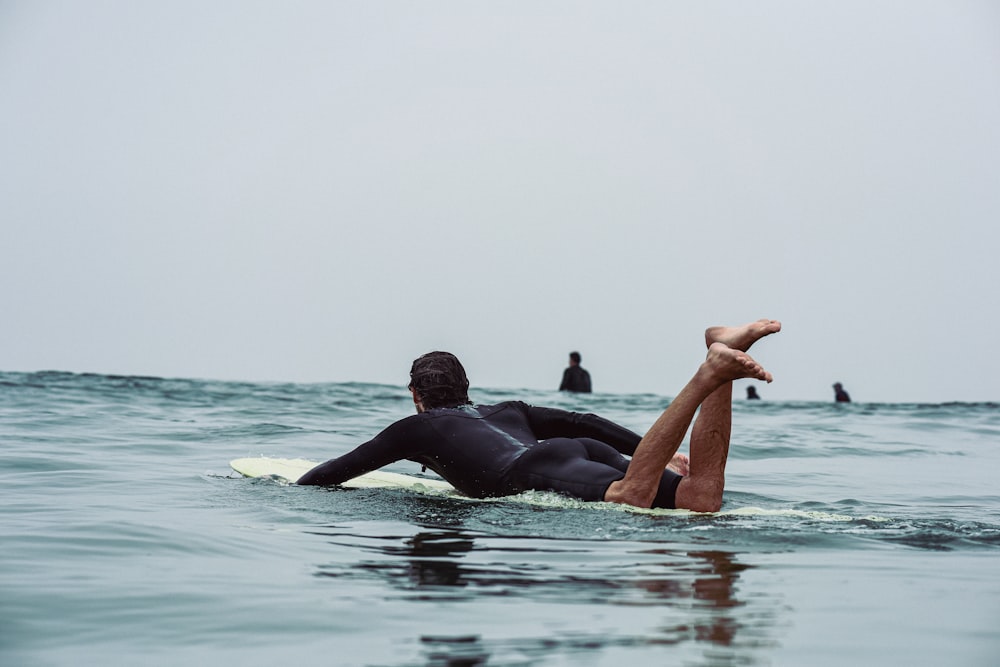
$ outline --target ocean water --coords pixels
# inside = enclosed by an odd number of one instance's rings
[[[1000,665],[1000,404],[854,404],[736,401],[724,513],[647,515],[552,497],[544,506],[504,500],[476,504],[401,491],[322,489],[240,478],[229,470],[228,460],[255,455],[325,459],[345,452],[413,409],[405,388],[370,384],[263,384],[43,372],[0,375],[0,665],[259,665],[296,664],[404,666],[642,665]],[[556,391],[472,391],[472,399],[483,404],[510,398],[604,415],[642,433],[670,400],[659,395],[560,395]],[[401,461],[389,469],[415,474],[419,466]]]

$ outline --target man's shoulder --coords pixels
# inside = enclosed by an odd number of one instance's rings
[[[475,405],[475,410],[483,415],[509,409],[516,409],[523,410],[528,408],[528,404],[520,400],[508,400],[490,404],[479,404]]]
[[[444,408],[433,408],[422,413],[406,418],[419,418],[425,420],[429,420],[455,418],[479,418],[484,415],[516,405],[523,404],[519,401],[505,401],[493,404],[472,404],[460,406]]]
[[[421,418],[427,413],[422,413],[420,414],[412,414],[397,420],[391,423],[383,429],[382,434],[390,434],[415,428],[421,423],[422,419]]]
[[[512,408],[522,410],[526,410],[531,407],[528,403],[522,400],[507,400],[488,407],[496,409]]]

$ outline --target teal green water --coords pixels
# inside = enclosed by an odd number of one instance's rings
[[[1000,665],[1000,406],[994,404],[931,405],[737,402],[724,510],[759,508],[747,514],[655,516],[577,506],[569,502],[548,508],[509,501],[466,503],[399,491],[316,489],[241,478],[228,471],[229,459],[257,455],[325,459],[347,450],[413,409],[405,388],[367,384],[262,384],[52,373],[0,373],[0,665],[270,665],[304,661],[332,665],[915,665]],[[475,402],[511,399],[598,413],[643,432],[670,399],[656,394],[574,396],[527,390],[473,392]],[[391,469],[413,473],[418,466],[404,462]]]

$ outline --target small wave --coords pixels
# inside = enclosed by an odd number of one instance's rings
[[[263,438],[271,438],[311,431],[303,427],[271,422],[262,422],[253,424],[202,428],[176,437],[186,440],[202,441],[233,440],[247,440],[253,442],[258,442]]]

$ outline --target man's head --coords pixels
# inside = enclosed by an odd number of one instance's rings
[[[434,408],[453,407],[472,403],[468,396],[469,381],[461,362],[452,353],[435,351],[423,355],[415,360],[411,366],[409,387],[414,393],[414,397],[419,409],[429,410]]]
[[[579,365],[581,361],[581,356],[579,352],[573,350],[569,355],[571,365]]]

